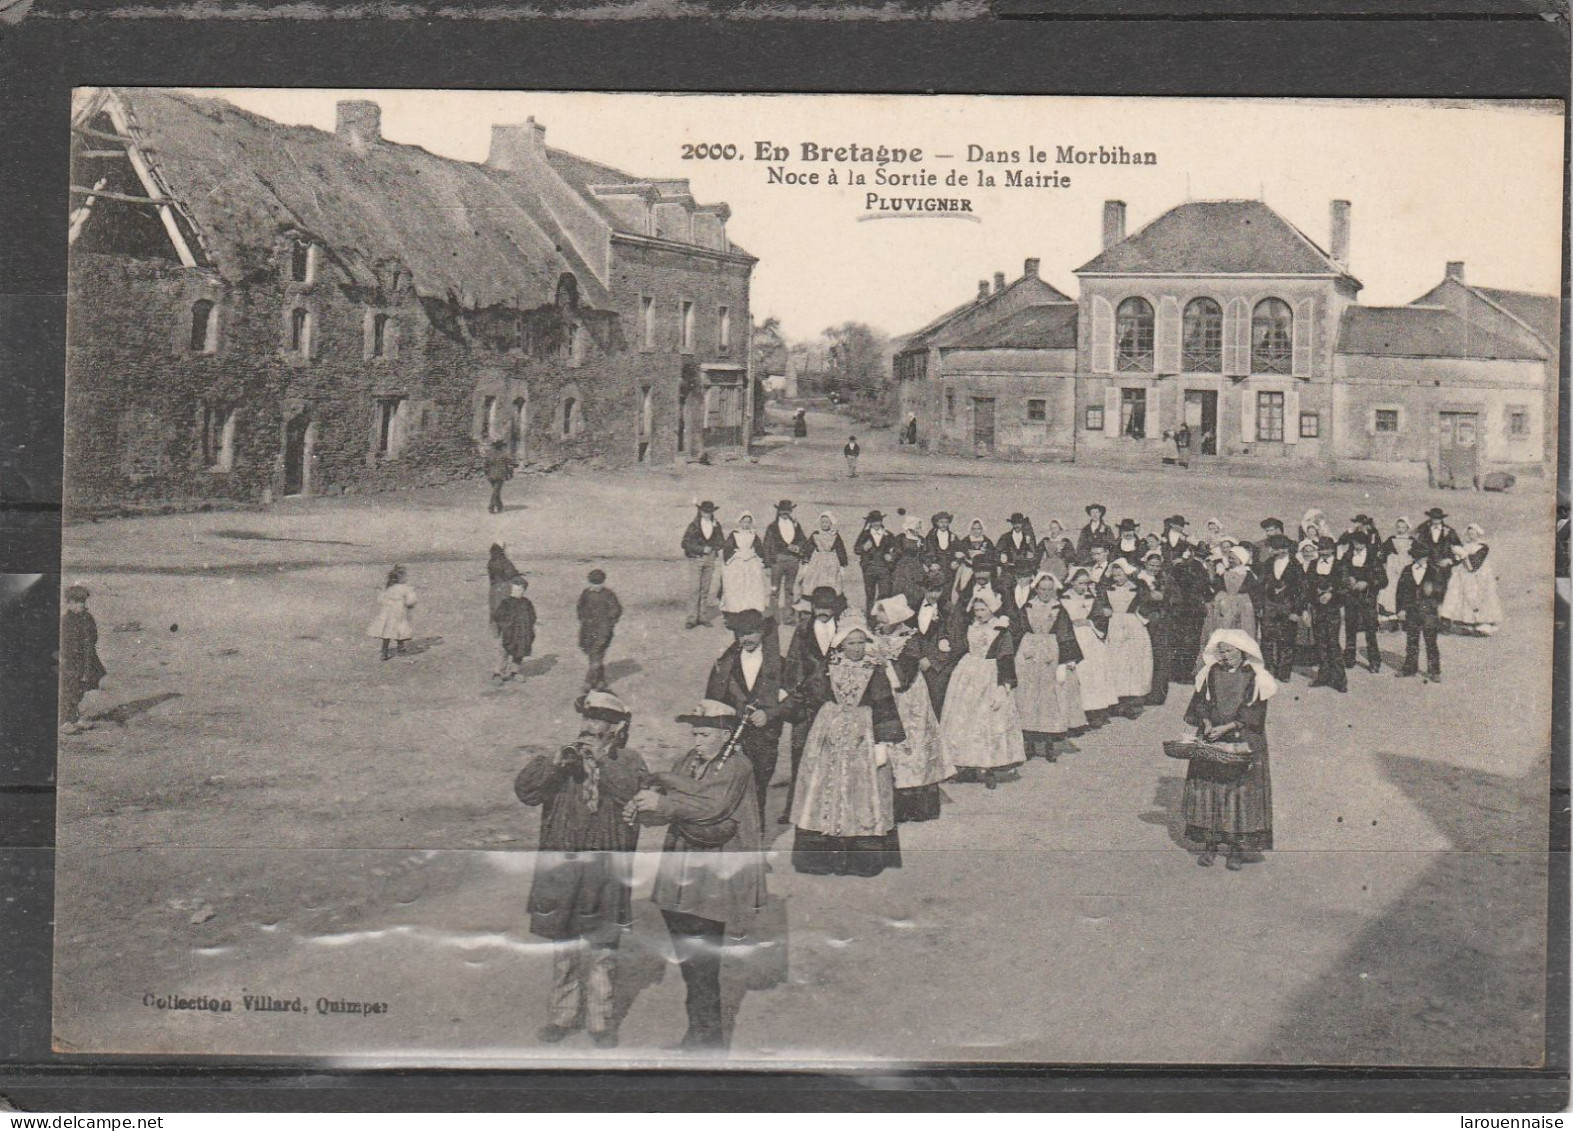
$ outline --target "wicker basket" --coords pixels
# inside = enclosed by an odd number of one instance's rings
[[[1250,754],[1239,754],[1209,743],[1193,740],[1191,741],[1167,741],[1163,743],[1164,753],[1171,758],[1207,762],[1230,768],[1243,768],[1251,761]]]

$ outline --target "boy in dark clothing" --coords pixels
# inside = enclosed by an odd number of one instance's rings
[[[596,569],[588,573],[588,586],[580,595],[577,605],[579,625],[579,646],[589,660],[583,691],[606,690],[605,657],[610,645],[616,625],[623,611],[616,594],[605,586],[606,576],[602,570]]]
[[[59,712],[62,729],[65,733],[75,733],[84,728],[80,723],[80,706],[86,692],[97,689],[107,673],[96,652],[97,634],[96,620],[85,606],[90,592],[82,585],[72,585],[65,592],[65,610],[61,621],[59,658],[60,672]]]
[[[503,512],[502,493],[503,483],[512,478],[518,462],[507,454],[505,441],[495,441],[484,460],[484,470],[493,490],[487,512],[494,514]]]
[[[529,583],[521,576],[515,576],[510,582],[508,595],[499,602],[492,613],[492,621],[499,634],[502,654],[499,668],[493,678],[503,683],[514,679],[524,658],[531,654],[536,632],[536,612],[532,602],[524,595]]]
[[[1399,677],[1417,676],[1421,641],[1424,640],[1427,662],[1426,681],[1441,682],[1441,661],[1438,638],[1440,604],[1449,579],[1429,555],[1428,546],[1417,539],[1410,546],[1411,564],[1398,575],[1395,597],[1395,608],[1406,634],[1406,653],[1403,667],[1395,674]]]

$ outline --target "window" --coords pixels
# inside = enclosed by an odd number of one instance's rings
[[[1528,411],[1520,407],[1510,407],[1507,413],[1507,433],[1510,438],[1526,438],[1529,434],[1529,416]]]
[[[956,417],[955,408],[955,394],[953,390],[947,390],[945,394],[945,418],[948,423],[954,423]]]
[[[233,465],[233,450],[236,413],[234,407],[224,404],[204,401],[200,407],[198,424],[201,455],[204,467],[213,472],[229,472]]]
[[[1260,442],[1281,442],[1284,438],[1285,393],[1281,392],[1257,392],[1256,440]]]
[[[1084,429],[1100,431],[1104,429],[1104,410],[1102,405],[1088,405],[1084,412]]]
[[[388,356],[390,317],[386,313],[378,312],[371,317],[368,329],[369,336],[368,349],[369,356],[373,358],[383,358]]]
[[[1132,297],[1121,302],[1116,311],[1117,368],[1121,371],[1152,371],[1154,367],[1154,314],[1152,306],[1142,298]]]
[[[1276,298],[1268,298],[1257,304],[1252,314],[1251,348],[1251,372],[1291,374],[1293,366],[1293,315],[1288,303]]]
[[[561,438],[569,439],[582,433],[584,427],[581,407],[579,399],[572,395],[568,395],[563,398],[559,420]]]
[[[1047,422],[1047,403],[1045,399],[1035,399],[1027,399],[1026,406],[1026,417],[1029,422]]]
[[[1299,419],[1299,437],[1306,439],[1317,439],[1320,435],[1319,414],[1315,412],[1301,412]]]
[[[1396,433],[1400,431],[1400,415],[1398,409],[1375,409],[1374,414],[1374,431],[1378,433]]]
[[[730,310],[728,306],[723,305],[718,308],[718,351],[724,354],[729,351],[731,334]]]
[[[291,279],[296,282],[309,283],[314,281],[316,253],[315,245],[308,241],[297,240],[292,244],[290,265]]]
[[[641,348],[650,349],[654,347],[655,333],[655,302],[653,298],[648,296],[640,296],[640,336]]]
[[[684,352],[692,351],[694,339],[694,304],[690,301],[684,300],[679,303],[680,336],[679,343],[680,350]]]
[[[577,367],[582,364],[585,348],[583,327],[577,323],[572,323],[567,327],[566,348],[568,364],[572,367]]]
[[[302,356],[311,356],[311,320],[309,312],[303,308],[296,307],[291,311],[290,324],[290,348]]]
[[[375,453],[379,458],[394,459],[400,455],[404,447],[407,431],[407,398],[400,396],[378,398],[376,404],[376,436]]]
[[[1219,373],[1222,369],[1223,310],[1216,301],[1204,297],[1192,300],[1184,309],[1182,324],[1183,344],[1182,370],[1186,372],[1205,373]]]
[[[1120,403],[1120,435],[1135,438],[1146,438],[1146,389],[1126,388],[1121,390]]]
[[[482,421],[481,430],[483,439],[489,442],[498,438],[496,434],[496,416],[497,398],[493,396],[484,396],[482,404]]]
[[[215,304],[211,301],[203,299],[192,304],[189,346],[191,351],[197,353],[213,353],[216,349],[216,331]]]

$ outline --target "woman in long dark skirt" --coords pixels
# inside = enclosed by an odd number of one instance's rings
[[[1182,797],[1187,839],[1203,845],[1196,862],[1204,867],[1214,864],[1219,847],[1227,847],[1227,868],[1232,871],[1262,860],[1262,853],[1272,848],[1272,802],[1266,726],[1267,703],[1276,692],[1279,684],[1268,671],[1254,638],[1237,629],[1219,629],[1210,636],[1185,721],[1195,731],[1183,737],[1203,741],[1251,757],[1245,769],[1197,759],[1191,759]]]
[[[1163,705],[1166,701],[1170,683],[1169,662],[1172,649],[1169,640],[1169,626],[1167,622],[1164,586],[1166,582],[1166,573],[1161,550],[1153,546],[1144,553],[1138,579],[1146,584],[1150,600],[1147,607],[1148,628],[1152,651],[1153,667],[1152,688],[1145,700],[1146,705]]]

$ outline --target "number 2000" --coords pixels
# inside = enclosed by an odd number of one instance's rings
[[[684,144],[681,148],[681,159],[701,159],[732,160],[738,158],[738,149],[735,144],[705,143],[698,144]]]

